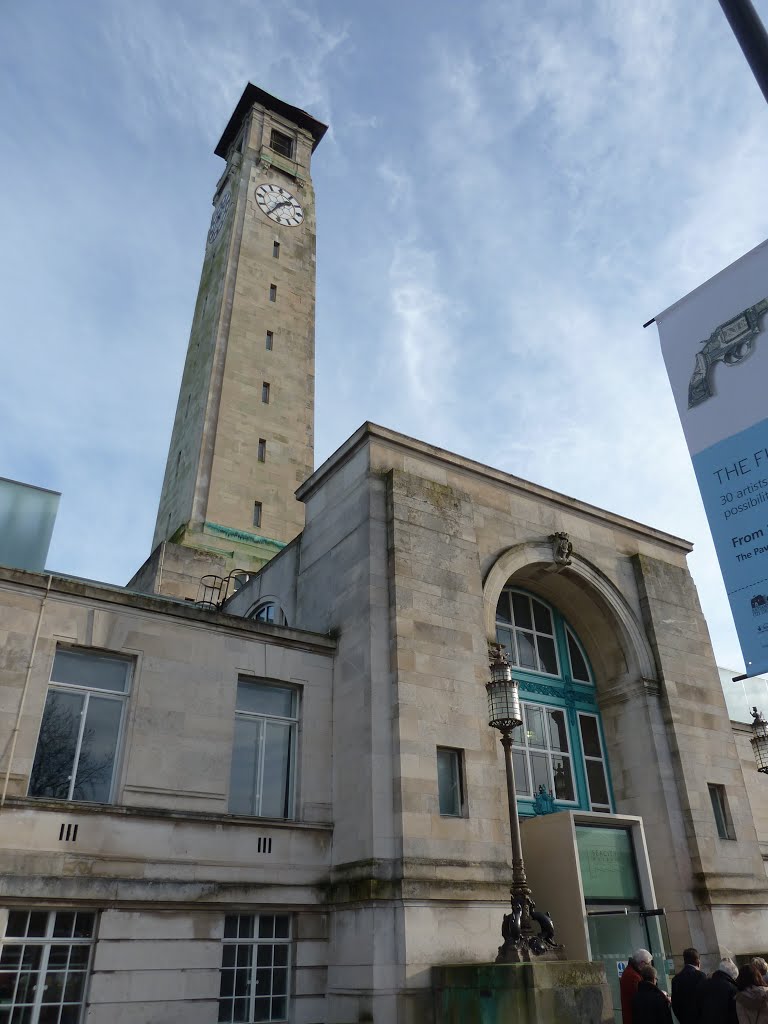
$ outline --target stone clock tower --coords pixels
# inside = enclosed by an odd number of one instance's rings
[[[213,194],[213,211],[154,534],[153,554],[128,586],[195,599],[199,578],[206,573],[227,574],[232,568],[257,569],[300,532],[304,524],[304,506],[294,498],[295,489],[313,472],[315,277],[315,203],[310,171],[311,156],[327,128],[308,114],[248,84],[216,148],[227,164]]]

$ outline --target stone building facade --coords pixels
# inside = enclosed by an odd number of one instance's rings
[[[535,898],[565,924],[575,958],[615,959],[657,937],[662,958],[694,944],[711,967],[721,956],[764,952],[768,943],[768,817],[746,730],[730,722],[683,540],[381,427],[366,423],[313,473],[314,203],[308,161],[325,128],[308,115],[249,85],[216,150],[227,163],[218,187],[152,553],[127,588],[0,567],[0,1024],[156,1024],[277,1021],[293,1024],[433,1024],[432,967],[494,960],[512,874],[503,753],[487,720],[488,643],[503,643],[519,683],[525,719],[513,738],[517,793]],[[623,907],[641,933],[624,932],[619,949],[602,946],[596,920]],[[668,926],[669,939],[647,924],[653,914]]]

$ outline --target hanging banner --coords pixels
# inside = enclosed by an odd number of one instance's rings
[[[768,671],[768,240],[656,317],[662,352],[710,526],[748,674]]]

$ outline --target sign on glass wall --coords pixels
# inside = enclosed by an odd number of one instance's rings
[[[625,901],[629,903],[639,903],[641,897],[630,832],[626,829],[601,826],[578,826],[575,830],[584,897],[585,901],[599,902],[608,901]]]
[[[710,526],[748,674],[755,674],[768,669],[768,240],[656,317],[663,355]]]

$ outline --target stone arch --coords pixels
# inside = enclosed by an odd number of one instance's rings
[[[597,567],[575,552],[571,556],[571,565],[562,568],[554,565],[551,541],[521,543],[506,550],[496,560],[486,575],[483,588],[485,626],[487,638],[495,640],[495,619],[497,602],[504,586],[512,582],[538,595],[556,607],[572,625],[587,650],[596,678],[598,693],[640,681],[653,682],[657,677],[654,657],[642,627],[626,599],[617,588]]]

